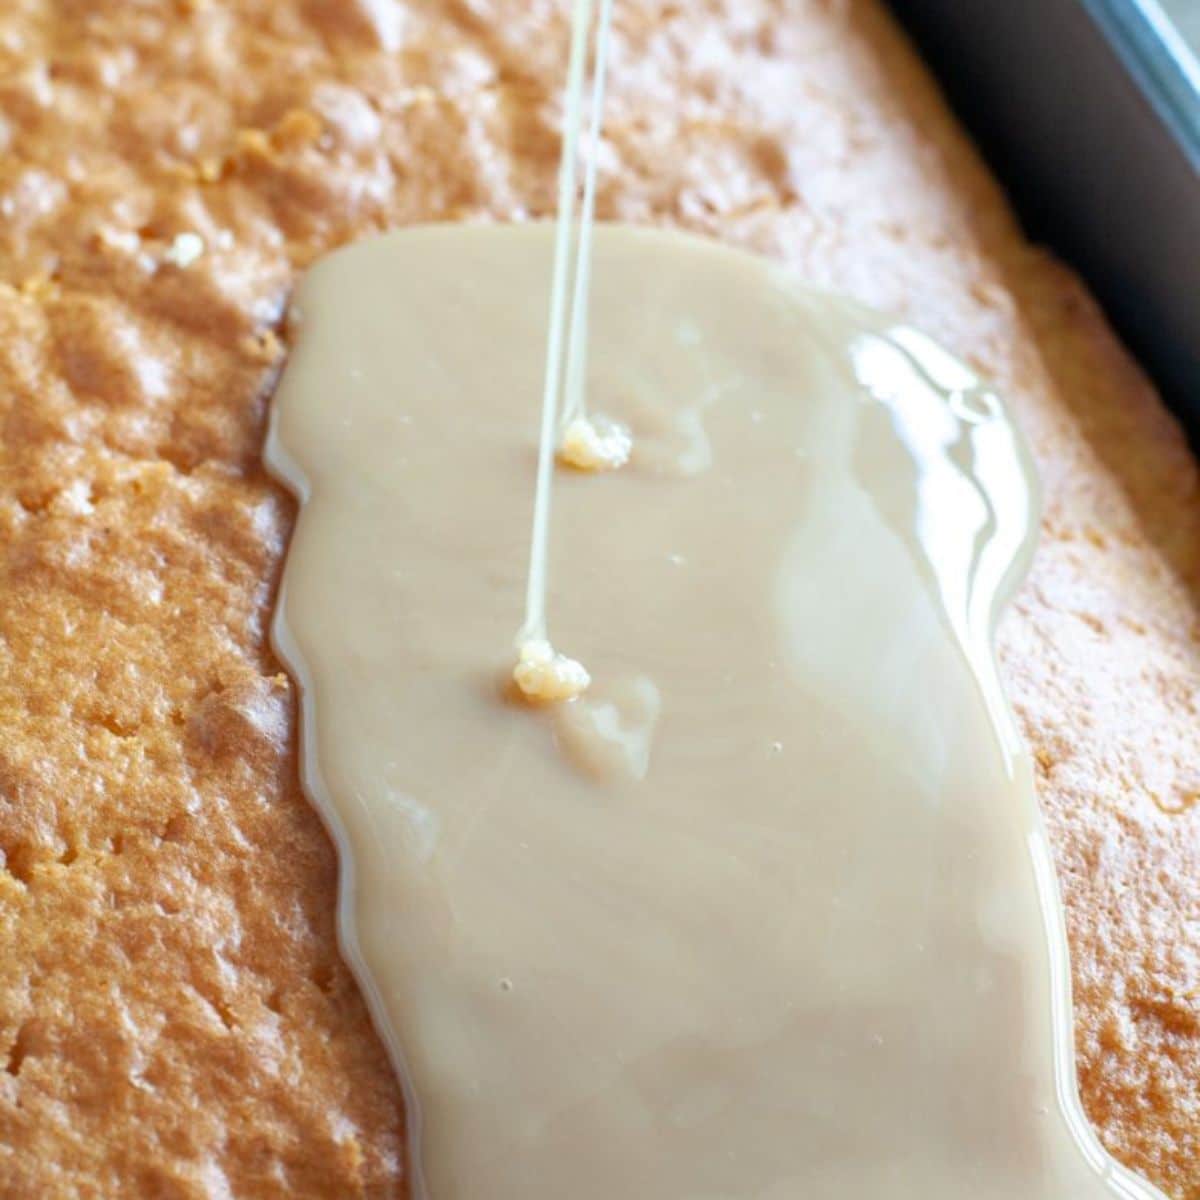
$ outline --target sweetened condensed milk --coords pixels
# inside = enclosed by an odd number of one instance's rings
[[[303,687],[303,778],[342,848],[342,939],[409,1092],[414,1194],[441,1200],[857,1200],[1064,1200],[1158,1195],[1110,1161],[1085,1125],[1075,1094],[1065,941],[1050,857],[1036,810],[1030,765],[997,682],[992,624],[1028,562],[1037,522],[1036,488],[1024,447],[999,398],[927,337],[831,297],[807,291],[770,263],[684,235],[601,225],[595,230],[587,393],[631,437],[628,463],[595,475],[557,468],[547,576],[556,637],[587,665],[591,686],[574,700],[531,707],[513,694],[511,638],[523,612],[553,227],[416,228],[341,250],[312,270],[298,293],[294,351],[275,405],[268,460],[303,501],[276,614],[276,643]]]

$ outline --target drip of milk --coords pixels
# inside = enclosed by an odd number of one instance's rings
[[[588,417],[586,385],[588,313],[599,138],[602,123],[613,0],[602,0],[597,36],[589,132],[589,145],[579,229],[569,341],[567,351],[566,380],[559,455],[564,463],[585,471],[613,470],[628,462],[632,447],[632,439],[628,427],[601,414]]]
[[[548,638],[546,608],[548,547],[556,439],[563,462],[585,471],[614,469],[626,463],[632,444],[627,428],[600,415],[590,420],[586,411],[586,357],[592,230],[594,219],[598,145],[602,121],[613,0],[602,0],[595,44],[589,123],[589,150],[577,233],[574,237],[578,160],[589,35],[593,21],[594,0],[576,0],[573,9],[558,192],[558,212],[548,328],[538,460],[524,622],[517,636],[518,661],[512,676],[522,694],[535,701],[571,700],[586,690],[591,678],[580,663],[554,650]],[[569,266],[573,247],[575,256],[574,271]]]

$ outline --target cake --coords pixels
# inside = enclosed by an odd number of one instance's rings
[[[286,352],[284,311],[296,275],[329,249],[387,227],[432,220],[520,221],[553,213],[566,7],[504,0],[193,0],[157,5],[26,0],[0,15],[0,536],[4,602],[0,619],[0,1194],[403,1196],[403,1098],[335,940],[336,855],[297,783],[295,693],[267,644],[273,595],[294,509],[260,465],[266,406]],[[1005,682],[1038,766],[1040,795],[1057,858],[1072,945],[1080,1082],[1086,1109],[1108,1148],[1177,1198],[1200,1195],[1200,973],[1194,879],[1199,868],[1200,506],[1195,465],[1177,427],[1073,276],[1026,240],[905,39],[874,0],[743,0],[704,7],[625,0],[618,7],[598,215],[692,230],[781,260],[806,279],[897,314],[939,338],[1005,391],[1032,442],[1046,491],[1042,549],[999,634]]]

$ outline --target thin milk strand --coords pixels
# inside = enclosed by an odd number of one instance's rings
[[[594,219],[599,140],[602,123],[613,0],[601,0],[594,65],[594,73],[588,136],[589,151],[586,164],[584,188],[577,247],[571,322],[567,352],[566,387],[563,419],[565,423],[587,414],[584,381],[587,357],[587,340],[592,234]]]
[[[594,217],[599,138],[602,124],[613,0],[602,0],[598,26],[589,130],[589,145],[574,280],[574,293],[567,356],[565,400],[559,456],[567,464],[582,470],[593,471],[617,469],[629,459],[633,441],[626,427],[599,414],[590,419],[587,414],[585,381],[587,356],[588,304],[590,288],[591,242]]]
[[[608,48],[611,34],[612,0],[602,0],[598,26],[588,138],[589,152],[587,160],[576,261],[572,315],[568,347],[564,423],[587,415],[584,381],[586,367],[592,231],[594,219],[599,140],[602,123],[607,70]]]
[[[576,151],[582,104],[582,89],[592,0],[575,0],[558,181],[558,212],[551,296],[534,511],[524,625],[518,635],[518,642],[547,639],[545,608],[546,588],[546,562],[551,501],[554,429],[561,372],[570,242],[576,183]]]
[[[574,698],[590,684],[590,676],[580,663],[555,652],[549,641],[546,618],[547,562],[556,422],[563,365],[563,343],[568,297],[568,274],[577,172],[577,160],[588,38],[593,12],[593,0],[575,0],[564,110],[564,124],[558,182],[558,210],[537,473],[524,623],[517,636],[519,659],[512,676],[522,692],[531,699],[549,701]],[[597,74],[602,70],[604,45],[598,45]]]

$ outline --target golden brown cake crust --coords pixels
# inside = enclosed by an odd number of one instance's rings
[[[281,361],[281,317],[295,272],[332,246],[389,225],[432,219],[522,219],[551,212],[563,41],[562,5],[514,0],[14,0],[0,16],[0,851],[0,1194],[15,1196],[392,1196],[402,1192],[400,1097],[334,941],[335,856],[296,785],[293,696],[265,640],[291,509],[258,462],[266,398]],[[1176,429],[1073,279],[1022,241],[998,195],[906,46],[871,0],[715,0],[702,4],[621,0],[599,197],[602,216],[688,227],[785,259],[806,277],[908,316],[997,379],[1013,399],[1036,448],[1047,496],[1043,551],[1000,639],[1009,689],[1040,766],[1041,793],[1059,859],[1073,945],[1080,1063],[1086,1105],[1110,1148],[1179,1197],[1200,1197],[1200,725],[1200,498],[1195,467]],[[187,267],[168,261],[177,234],[201,234],[205,252]]]

